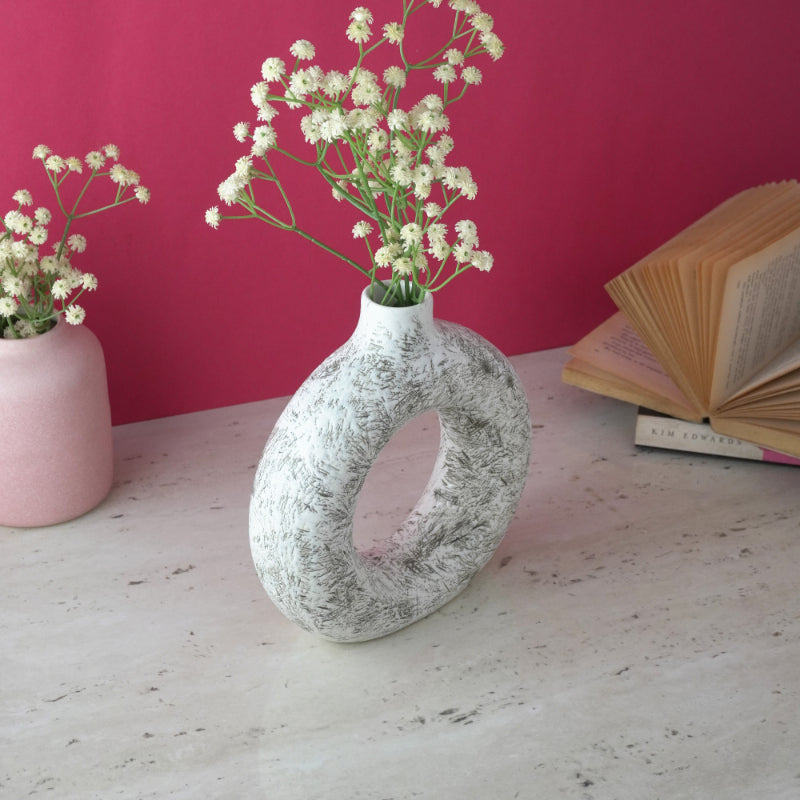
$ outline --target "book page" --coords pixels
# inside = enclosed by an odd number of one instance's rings
[[[622,312],[618,312],[572,347],[569,352],[574,358],[587,363],[602,371],[642,387],[651,394],[660,395],[693,416],[697,416],[699,410],[694,408],[627,321]]]
[[[732,436],[746,441],[750,441],[773,450],[800,458],[800,422],[783,420],[762,420],[755,424],[745,419],[736,419],[712,417],[711,422],[712,429],[723,435]]]
[[[753,376],[746,384],[720,407],[745,407],[750,400],[800,389],[800,339],[797,339],[782,351],[762,369]]]
[[[700,266],[707,260],[716,266],[721,258],[726,257],[726,267],[764,249],[798,225],[798,221],[781,231],[776,231],[775,219],[784,213],[800,207],[800,188],[794,180],[754,187],[731,197],[630,268],[605,285],[609,294],[682,392],[696,406],[709,411],[712,391],[712,364],[715,356],[717,327],[715,309],[718,299],[705,276],[700,274]],[[724,280],[724,272],[718,293],[721,297]]]
[[[710,406],[716,408],[748,383],[753,376],[800,336],[800,228],[771,246],[731,267],[728,274],[723,301]]]

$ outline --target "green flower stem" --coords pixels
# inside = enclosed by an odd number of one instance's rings
[[[366,277],[371,280],[372,278],[371,272],[363,267],[355,261],[318,239],[312,235],[296,226],[292,226],[289,230],[301,236],[318,247],[342,260],[349,265],[354,267]]]

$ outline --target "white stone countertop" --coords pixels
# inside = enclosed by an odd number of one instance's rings
[[[272,400],[114,428],[117,472],[111,494],[98,508],[78,520],[45,529],[0,529],[0,797],[68,800],[170,798],[297,800],[558,800],[791,800],[800,797],[800,468],[641,449],[632,445],[635,408],[561,384],[562,349],[512,358],[528,390],[535,436],[528,484],[516,516],[494,557],[462,595],[428,618],[386,638],[360,644],[334,644],[307,634],[282,617],[262,589],[250,559],[247,526],[250,485],[260,452],[285,400]],[[438,442],[436,417],[425,416],[401,431],[382,454],[359,501],[358,539],[384,535],[412,506],[427,479]]]

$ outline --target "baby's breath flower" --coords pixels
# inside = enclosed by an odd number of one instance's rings
[[[134,172],[129,170],[119,163],[115,163],[111,168],[109,172],[109,179],[123,187],[130,185],[137,185],[140,177]]]
[[[51,293],[54,298],[58,300],[64,300],[69,296],[70,290],[67,280],[64,278],[59,278],[52,284]]]
[[[384,150],[388,147],[389,141],[388,133],[379,128],[373,128],[368,135],[368,147],[372,152]]]
[[[343,93],[349,88],[349,80],[347,76],[337,70],[332,70],[326,74],[323,80],[320,84],[320,87],[329,98],[334,98]]]
[[[253,144],[251,150],[252,155],[258,157],[262,157],[266,154],[268,150],[275,146],[277,139],[276,131],[269,125],[264,125],[256,128],[253,133]]]
[[[361,22],[369,24],[373,23],[373,16],[369,9],[365,7],[359,6],[352,11],[350,15],[350,19],[357,22]]]
[[[466,84],[471,85],[479,85],[482,80],[482,73],[476,66],[467,66],[462,71],[461,77]]]
[[[413,152],[407,143],[400,137],[395,137],[392,142],[391,147],[398,160],[408,163],[413,155]]]
[[[427,233],[429,243],[432,245],[437,242],[445,239],[447,232],[447,226],[443,223],[432,223],[428,226]],[[429,205],[435,205],[434,203]]]
[[[258,107],[257,120],[269,123],[279,114],[278,110],[268,103],[265,102],[264,104]]]
[[[12,195],[12,199],[20,205],[32,205],[33,201],[32,197],[29,191],[25,189],[19,189]]]
[[[239,122],[234,126],[233,131],[234,137],[239,143],[244,143],[249,133],[249,124],[246,122]]]
[[[435,178],[434,171],[430,165],[422,163],[413,169],[413,181],[420,183],[432,183]]]
[[[442,64],[434,70],[433,77],[438,81],[444,84],[450,83],[456,79],[456,73],[454,67],[449,64]]]
[[[88,167],[93,170],[99,170],[103,168],[106,158],[104,154],[97,150],[91,151],[85,156],[85,161]]]
[[[64,315],[67,323],[71,325],[79,325],[83,323],[86,313],[83,307],[73,302],[66,310]]]
[[[413,275],[413,264],[410,258],[406,257],[402,257],[395,260],[392,265],[393,271],[400,276]]]
[[[47,229],[41,226],[38,226],[34,228],[29,237],[30,242],[34,245],[38,246],[43,244],[46,242],[48,234]]]
[[[31,233],[34,227],[32,219],[21,213],[16,212],[10,221],[7,221],[7,226],[15,233],[19,235],[27,235]]]
[[[79,174],[83,172],[83,162],[79,158],[72,156],[73,157],[68,157],[65,161],[67,167],[69,171],[79,173]]]
[[[9,317],[13,316],[17,311],[19,307],[18,303],[10,296],[0,297],[0,316]]]
[[[443,1],[444,0],[428,0],[429,3],[435,8],[436,8],[440,7]]]
[[[451,247],[447,243],[445,239],[437,239],[432,242],[428,251],[435,258],[440,261],[444,261],[449,255],[451,251]]]
[[[217,229],[221,220],[221,216],[219,210],[217,206],[214,206],[205,211],[205,219],[206,223],[212,227],[213,229]]]
[[[491,253],[487,251],[477,251],[473,253],[472,261],[472,265],[481,271],[487,272],[490,271],[493,265],[493,257]]]
[[[14,325],[14,329],[19,338],[30,338],[37,335],[39,332],[33,323],[29,320],[25,319],[15,321]],[[9,328],[4,331],[4,338],[9,331]]]
[[[399,89],[404,88],[406,84],[406,73],[404,68],[397,66],[390,66],[384,71],[383,76],[384,82],[389,86]]]
[[[255,84],[251,87],[250,93],[252,104],[258,108],[267,105],[270,92],[268,84],[262,81]]]
[[[391,22],[384,25],[383,30],[384,35],[389,42],[393,44],[398,44],[403,40],[404,32],[403,26],[397,22]]]
[[[403,187],[410,186],[413,182],[413,174],[409,164],[403,161],[399,161],[393,165],[390,171],[391,177],[399,186]]]
[[[377,250],[376,250],[374,258],[377,265],[381,267],[389,267],[399,255],[401,251],[400,247],[395,243],[390,243],[392,244],[384,245]]]
[[[477,227],[473,221],[466,219],[457,221],[454,227],[459,236],[460,239],[474,248],[478,246],[478,238]]]
[[[362,44],[369,40],[371,34],[371,30],[366,22],[358,20],[351,21],[346,30],[346,35],[348,39],[358,44]]]
[[[449,119],[446,115],[439,111],[426,111],[415,118],[417,127],[422,131],[430,133],[435,133],[440,131],[449,129]]]
[[[43,144],[40,144],[35,147],[32,155],[33,159],[45,159],[51,152],[50,148]]]
[[[136,198],[140,203],[145,204],[150,201],[150,191],[148,188],[141,186],[137,186],[134,190],[134,194]]]
[[[277,81],[285,74],[285,64],[282,59],[275,57],[270,57],[263,62],[261,71],[263,79],[268,82]]]
[[[45,256],[40,259],[40,267],[42,272],[48,275],[53,274],[57,274],[59,270],[59,261],[56,256],[52,255],[53,256]]]
[[[433,202],[428,202],[424,207],[424,211],[427,217],[432,218],[436,218],[440,217],[443,213],[443,209],[437,203]],[[435,227],[432,224],[429,229],[433,227]]]
[[[25,295],[26,291],[26,287],[24,281],[18,276],[8,272],[3,278],[0,284],[5,292],[9,295],[19,297]]]
[[[476,182],[472,180],[464,180],[459,186],[460,194],[468,200],[474,200],[477,195],[478,187]]]
[[[31,257],[31,247],[24,241],[16,241],[12,243],[11,248],[12,258],[16,261],[22,263]]]
[[[357,222],[353,227],[352,232],[353,238],[365,238],[372,232],[373,228],[371,224],[365,220]]]
[[[238,198],[247,183],[240,176],[233,174],[223,181],[218,187],[218,195],[222,201],[231,206]]]
[[[409,121],[407,112],[396,108],[387,115],[387,123],[390,130],[395,131],[407,129]]]
[[[356,108],[347,114],[347,127],[354,131],[360,131],[366,133],[373,129],[378,124],[381,114],[374,107]]]
[[[301,60],[312,60],[315,55],[315,47],[309,40],[301,39],[293,43],[290,48],[290,53],[298,59]]]
[[[471,16],[469,20],[471,25],[479,31],[488,33],[488,32],[492,31],[494,23],[493,18],[488,13],[482,12],[477,12]]]
[[[471,261],[473,254],[473,249],[469,244],[462,242],[458,242],[452,249],[453,255],[458,263],[461,264],[469,263]]]
[[[248,180],[252,173],[252,156],[249,155],[240,157],[235,163],[234,174]]]
[[[74,252],[81,253],[85,251],[87,243],[85,237],[80,234],[72,234],[67,240],[67,244],[70,250]]]
[[[464,61],[465,57],[462,51],[455,48],[450,48],[444,53],[448,63],[453,66],[457,66],[461,65]]]
[[[116,161],[120,158],[120,150],[118,146],[114,144],[107,144],[103,149],[106,156]]]
[[[379,102],[381,98],[381,93],[380,89],[376,83],[368,82],[363,82],[357,84],[353,89],[351,96],[354,103],[358,105],[369,106],[373,105]]]
[[[407,223],[400,229],[400,237],[403,243],[407,247],[415,247],[422,243],[423,232],[421,227],[416,223]]]
[[[481,42],[494,61],[498,60],[504,54],[504,46],[502,42],[496,34],[492,32],[486,32],[481,34]]]
[[[63,158],[57,155],[50,155],[45,161],[45,165],[48,170],[55,173],[58,173],[62,171],[66,168],[66,163]]]
[[[446,155],[453,151],[454,145],[454,141],[452,137],[446,134],[441,134],[437,142],[437,147]]]
[[[318,87],[318,81],[315,73],[310,70],[299,69],[292,76],[289,83],[289,90],[296,100],[300,100],[304,98],[306,94],[314,92]]]
[[[90,273],[84,273],[81,278],[82,286],[83,290],[93,291],[97,289],[98,282],[96,276]]]
[[[6,213],[3,220],[5,227],[14,232],[19,233],[16,229],[16,221],[21,215],[22,217],[20,210],[15,209]]]

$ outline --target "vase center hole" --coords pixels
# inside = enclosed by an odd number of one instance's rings
[[[394,434],[371,467],[357,501],[353,525],[353,538],[355,550],[362,552],[391,537],[409,515],[426,487],[438,454],[440,438],[440,429],[438,415],[434,410],[414,418]]]

